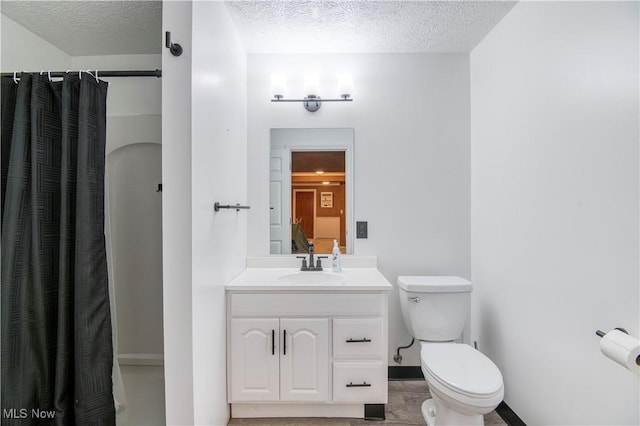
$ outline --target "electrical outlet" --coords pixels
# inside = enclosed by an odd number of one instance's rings
[[[356,238],[360,239],[364,239],[368,238],[368,224],[365,220],[360,222],[356,222]]]

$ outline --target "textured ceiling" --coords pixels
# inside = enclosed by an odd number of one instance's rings
[[[290,1],[229,1],[225,3],[249,53],[327,53],[450,52],[470,52],[516,3],[503,1],[358,1],[294,0]]]
[[[71,56],[160,53],[162,46],[162,1],[10,1],[2,0],[2,13],[60,49]]]
[[[224,2],[249,53],[304,53],[399,52],[469,52],[513,6],[516,2],[496,1],[381,1],[363,0],[329,1],[324,0],[248,1],[235,0]],[[72,56],[126,54],[160,53],[162,46],[162,1],[143,1],[12,1],[2,0],[2,13]]]

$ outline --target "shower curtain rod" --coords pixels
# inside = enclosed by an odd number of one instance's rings
[[[148,70],[112,71],[105,71],[97,70],[98,78],[103,77],[155,77],[160,78],[162,75],[162,70],[157,69],[155,70]],[[85,70],[77,71],[47,71],[33,72],[35,73],[39,73],[53,77],[63,77],[68,73],[76,73],[81,72],[85,73],[90,72],[92,75],[96,73],[96,70]],[[1,73],[1,77],[13,77],[20,78],[21,72],[14,73]]]

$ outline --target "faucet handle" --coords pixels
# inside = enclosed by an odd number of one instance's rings
[[[329,257],[327,256],[317,256],[316,269],[321,270],[322,268],[321,259],[326,259]]]
[[[296,258],[300,258],[304,260],[302,260],[302,265],[300,270],[303,271],[308,269],[307,263],[307,259],[306,256],[296,256]]]

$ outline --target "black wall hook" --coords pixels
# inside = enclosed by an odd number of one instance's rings
[[[173,56],[180,56],[183,52],[183,50],[180,44],[175,43],[175,44],[171,42],[171,33],[168,31],[166,31],[166,41],[165,45],[170,51]]]

